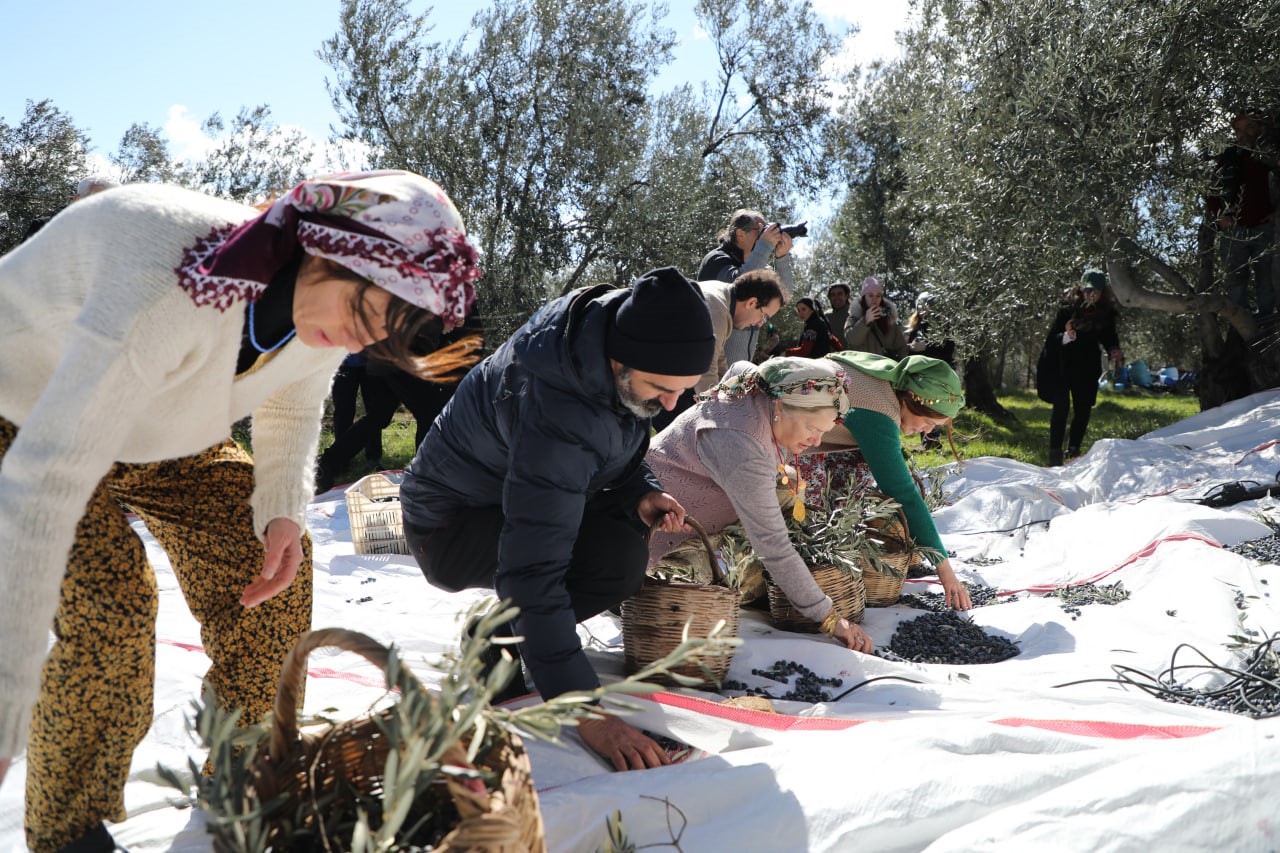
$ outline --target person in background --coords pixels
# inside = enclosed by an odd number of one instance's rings
[[[818,444],[848,408],[843,369],[831,361],[784,357],[770,359],[757,366],[742,362],[733,365],[721,383],[656,438],[646,457],[650,467],[676,500],[712,535],[739,521],[768,572],[798,611],[822,626],[823,632],[857,652],[871,653],[874,642],[861,627],[839,616],[791,542],[775,490],[779,472],[791,458]],[[648,566],[654,567],[686,538],[685,532],[656,533],[649,541]],[[799,494],[799,483],[791,487]]]
[[[152,724],[157,586],[143,546],[125,514],[134,511],[165,550],[212,662],[206,678],[226,708],[242,710],[245,725],[259,722],[271,709],[282,662],[297,638],[311,627],[311,561],[304,526],[323,406],[333,374],[347,353],[363,349],[429,376],[464,366],[454,351],[420,362],[407,349],[418,328],[436,316],[452,327],[466,318],[480,271],[454,205],[437,185],[411,172],[381,171],[302,182],[265,212],[167,185],[128,185],[74,204],[0,264],[0,553],[0,777],[26,745],[25,839],[35,852],[115,850],[105,823],[126,818],[123,794],[133,752]],[[254,459],[230,439],[232,423],[252,413]]]
[[[710,312],[715,340],[715,347],[711,365],[695,387],[685,392],[672,410],[659,412],[652,420],[653,427],[660,431],[670,424],[678,414],[693,405],[695,395],[715,386],[728,368],[725,351],[730,336],[737,330],[757,329],[768,324],[771,318],[783,307],[785,299],[780,279],[775,271],[765,268],[740,274],[732,283],[711,280],[697,283]]]
[[[873,353],[897,359],[907,354],[906,340],[898,323],[898,314],[895,304],[886,297],[883,285],[875,276],[868,276],[861,287],[860,300],[852,307],[843,337],[849,349]]]
[[[336,477],[357,453],[363,450],[369,469],[374,470],[380,467],[382,455],[382,429],[386,424],[376,425],[378,412],[389,407],[392,413],[398,404],[391,389],[380,376],[369,374],[366,355],[362,352],[349,354],[334,377],[331,392],[333,407],[332,421],[334,441],[318,459],[316,473],[316,494],[330,490],[334,485]],[[358,421],[355,417],[357,396],[363,399],[365,414]]]
[[[1066,304],[1056,314],[1045,340],[1046,358],[1056,367],[1063,381],[1054,388],[1049,439],[1049,466],[1058,466],[1064,463],[1063,440],[1067,441],[1067,459],[1078,457],[1097,396],[1102,353],[1118,365],[1123,364],[1123,353],[1119,345],[1116,327],[1117,314],[1105,273],[1097,269],[1085,270],[1080,283],[1069,290]],[[1068,416],[1072,413],[1069,435],[1067,431]]]
[[[1262,147],[1264,124],[1262,116],[1256,113],[1240,113],[1230,120],[1236,142],[1216,157],[1217,192],[1206,199],[1207,211],[1219,232],[1219,252],[1229,299],[1246,310],[1250,310],[1249,285],[1252,278],[1256,288],[1256,315],[1261,319],[1269,318],[1274,312],[1276,299],[1272,270],[1275,247],[1276,206],[1270,190],[1270,174],[1278,168],[1274,152],[1264,154]]]
[[[839,282],[829,286],[827,293],[830,310],[825,314],[833,334],[839,342],[839,349],[846,349],[844,335],[851,308],[850,300],[851,296],[851,288],[847,283]]]
[[[923,291],[916,299],[916,308],[907,323],[905,338],[910,353],[923,355],[943,361],[954,369],[955,341],[931,331],[933,316],[930,311],[933,295]],[[941,430],[935,429],[922,435],[922,449],[941,449]]]
[[[421,443],[435,418],[448,402],[461,376],[451,377],[444,381],[422,379],[394,364],[376,358],[363,359],[363,354],[355,354],[363,360],[365,415],[339,431],[338,378],[334,382],[334,441],[319,457],[316,468],[316,493],[320,494],[333,488],[337,479],[360,450],[364,449],[369,470],[380,470],[382,461],[382,433],[391,423],[400,406],[404,405],[414,417],[416,426],[414,449]],[[478,348],[482,339],[482,327],[475,307],[465,323],[446,334],[441,334],[442,324],[437,320],[427,324],[414,339],[410,348],[416,355],[425,357],[436,350],[464,341]]]
[[[652,416],[673,406],[686,389],[694,387],[711,362],[715,343],[708,306],[697,286],[672,267],[644,273],[630,289],[584,288],[550,302],[466,376],[418,449],[400,490],[407,544],[430,584],[448,591],[488,587],[520,609],[508,631],[522,638],[516,649],[543,699],[598,687],[599,681],[581,647],[575,624],[620,604],[638,591],[645,575],[649,530],[674,531],[683,528],[685,511],[660,485],[645,462]],[[608,714],[582,722],[577,731],[588,746],[620,771],[669,763],[658,744],[619,718]],[[526,691],[519,673],[499,696],[510,698]]]
[[[83,178],[78,182],[77,189],[73,201],[79,201],[106,190],[120,186],[118,181],[102,175],[95,175]]]
[[[105,190],[119,186],[119,182],[104,176],[92,176],[81,179],[78,183],[76,192],[72,198],[72,202],[78,201]],[[29,222],[22,239],[22,243],[31,238],[50,221],[56,213],[33,219]]]
[[[798,345],[785,350],[785,355],[795,357],[818,358],[832,351],[838,342],[832,333],[831,328],[819,305],[812,297],[802,297],[796,304],[796,313],[803,323],[803,329]]]
[[[732,282],[742,273],[766,268],[772,256],[774,267],[783,285],[784,303],[795,289],[791,256],[792,237],[782,231],[779,223],[767,224],[762,214],[755,210],[739,209],[733,213],[727,226],[718,235],[718,246],[703,257],[696,280]],[[759,328],[748,328],[734,331],[725,345],[726,363],[753,360],[758,343]]]

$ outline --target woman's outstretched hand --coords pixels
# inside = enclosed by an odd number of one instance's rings
[[[943,586],[946,605],[955,610],[967,611],[972,608],[971,598],[966,586],[957,578],[950,564],[949,559],[945,559],[936,565],[937,574]]]
[[[842,618],[837,621],[834,631],[833,636],[852,650],[868,654],[872,653],[874,649],[874,643],[870,636],[859,626],[846,619]]]
[[[284,518],[277,518],[268,523],[264,536],[265,549],[263,571],[243,592],[239,602],[246,607],[253,607],[268,600],[290,586],[294,579],[302,559],[301,529],[294,521]]]

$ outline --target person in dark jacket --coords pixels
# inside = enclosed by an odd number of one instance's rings
[[[838,340],[834,338],[832,330],[819,304],[813,298],[803,297],[797,301],[795,310],[803,323],[803,331],[798,344],[785,350],[785,355],[795,357],[820,358],[833,350],[833,344],[838,344]]]
[[[744,273],[767,268],[771,257],[783,286],[783,303],[789,299],[789,293],[795,289],[790,251],[793,245],[793,237],[782,231],[779,223],[767,223],[762,214],[755,210],[739,209],[731,215],[728,225],[717,234],[717,247],[704,255],[697,276],[697,281],[711,281],[732,282]],[[759,337],[759,328],[734,329],[724,347],[727,364],[754,360]]]
[[[1219,253],[1229,298],[1243,309],[1250,310],[1249,285],[1252,278],[1256,284],[1257,317],[1266,319],[1274,313],[1276,300],[1272,271],[1272,256],[1275,251],[1275,230],[1276,208],[1270,189],[1271,174],[1278,168],[1272,145],[1264,142],[1265,121],[1258,113],[1242,113],[1233,116],[1231,122],[1236,142],[1216,157],[1216,192],[1206,198],[1207,212],[1219,231]]]
[[[1100,353],[1105,351],[1114,362],[1124,362],[1116,329],[1116,312],[1105,275],[1101,270],[1091,269],[1084,273],[1080,284],[1073,287],[1065,306],[1058,311],[1045,342],[1046,357],[1058,370],[1058,379],[1049,395],[1053,401],[1050,428],[1049,465],[1063,465],[1063,438],[1067,437],[1067,459],[1078,456],[1096,398],[1101,367]],[[1073,409],[1074,413],[1067,436],[1067,416]]]
[[[847,283],[838,282],[831,285],[827,291],[829,309],[826,313],[827,320],[833,334],[839,343],[839,350],[845,349],[844,332],[851,310],[851,288]]]
[[[683,391],[696,385],[712,359],[715,342],[709,311],[699,288],[672,267],[643,274],[630,289],[592,288],[579,290],[551,302],[465,377],[419,448],[400,488],[408,546],[431,584],[446,589],[491,588],[520,608],[512,630],[522,638],[517,650],[544,699],[600,684],[576,636],[576,623],[620,604],[639,590],[646,571],[648,529],[673,532],[683,529],[684,509],[663,490],[645,462],[652,415],[672,408]],[[665,752],[653,741],[615,717],[604,716],[578,726],[585,743],[620,770],[667,764]]]

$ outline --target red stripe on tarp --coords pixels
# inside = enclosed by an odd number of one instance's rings
[[[1031,586],[1024,589],[1004,590],[998,594],[1003,595],[1021,592],[1046,593],[1062,588],[1098,582],[1145,558],[1152,556],[1161,545],[1171,542],[1188,541],[1198,541],[1216,548],[1221,548],[1222,544],[1214,539],[1205,535],[1192,533],[1179,533],[1165,536],[1151,542],[1113,567],[1086,578],[1066,584],[1043,584]]]
[[[1247,452],[1234,463],[1238,465],[1242,463],[1251,455],[1262,451],[1278,444],[1280,444],[1280,440],[1273,440],[1264,443],[1253,448]]]
[[[157,644],[172,646],[187,651],[204,653],[204,648],[202,645],[185,643],[171,640],[159,639]]]
[[[647,699],[663,705],[689,710],[705,715],[777,731],[835,731],[848,729],[869,721],[852,719],[812,717],[799,717],[778,713],[763,712],[726,705],[691,696],[665,692],[639,695],[632,698]]]
[[[309,678],[328,678],[344,680],[359,684],[363,686],[386,690],[386,677],[377,678],[344,671],[339,671],[326,668],[310,668],[307,673]]]
[[[1171,542],[1188,541],[1196,541],[1221,549],[1221,543],[1211,537],[1194,533],[1176,533],[1154,540],[1115,566],[1082,580],[1077,581],[1064,586],[1071,586],[1098,582],[1141,560],[1151,556],[1164,544]],[[1050,592],[1065,585],[1047,584],[1029,587],[1025,590],[1014,590],[1033,592]]]
[[[1223,548],[1222,544],[1213,538],[1204,535],[1192,533],[1179,533],[1169,535],[1153,541],[1115,566],[1090,577],[1064,584],[1040,584],[1021,589],[1000,590],[995,594],[1002,597],[1024,592],[1039,593],[1047,593],[1074,586],[1095,583],[1135,563],[1152,555],[1162,545],[1169,542],[1186,541],[1198,541],[1216,548]],[[916,583],[931,586],[941,586],[941,581],[934,578],[915,578],[905,581],[906,585]]]
[[[341,679],[365,686],[381,689],[387,688],[385,678],[368,676],[325,668],[309,668],[307,674],[309,678]],[[192,652],[205,653],[203,645],[187,643],[171,640],[159,639],[157,643]]]
[[[1023,718],[1007,718],[991,721],[995,724],[1013,727],[1029,727],[1066,734],[1122,740],[1142,738],[1163,739],[1174,739],[1195,737],[1219,731],[1218,727],[1183,725],[1152,725],[1093,720],[1039,720]]]
[[[664,692],[636,697],[714,717],[777,731],[841,731],[871,721],[839,718],[796,717],[784,714],[763,712],[723,705],[699,698]],[[1219,727],[1184,725],[1157,725],[1126,723],[1102,720],[1084,720],[1006,718],[989,721],[995,725],[1036,728],[1063,734],[1120,740],[1143,738],[1162,739],[1176,739],[1200,736],[1218,731]],[[875,722],[893,722],[881,718]]]

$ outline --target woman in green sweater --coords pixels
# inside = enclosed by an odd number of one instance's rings
[[[947,425],[964,404],[960,380],[952,368],[940,360],[914,354],[900,361],[866,352],[846,351],[825,356],[843,366],[850,405],[838,426],[824,436],[824,442],[814,452],[856,446],[862,454],[879,490],[901,504],[911,533],[916,541],[942,555],[935,567],[949,607],[964,611],[972,607],[968,591],[955,575],[928,508],[907,467],[902,450],[901,435],[926,432]]]

